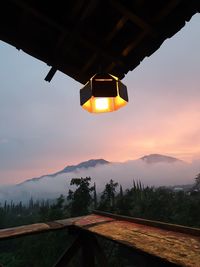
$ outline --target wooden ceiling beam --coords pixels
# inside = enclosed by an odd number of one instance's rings
[[[44,62],[49,66],[54,66],[54,70],[57,69],[58,69],[64,73],[67,74],[72,77],[76,80],[83,83],[85,82],[85,78],[77,69],[72,66],[68,64],[62,65],[55,65],[50,58],[47,62],[46,58],[41,57],[37,52],[31,49],[27,48],[26,44],[23,42],[16,41],[18,40],[13,41],[13,38],[9,38],[11,37],[7,35],[3,35],[1,32],[0,36],[0,40],[1,40],[15,47],[17,48],[15,49],[21,50],[35,58],[36,58]],[[51,71],[51,74],[48,75],[51,75],[53,71],[53,70],[49,70]]]
[[[62,32],[60,37],[58,40],[55,51],[60,50],[58,49],[62,46],[60,45],[65,45],[65,53],[70,50],[76,39],[77,32],[79,32],[82,24],[85,19],[93,12],[96,7],[99,1],[95,0],[92,1],[92,4],[85,7],[86,8],[82,10],[82,13],[78,20],[77,19],[75,25],[71,26],[66,32]],[[66,37],[67,39],[67,46],[65,43]],[[75,40],[74,39],[75,37]]]
[[[142,32],[136,37],[138,38],[134,39],[131,43],[130,42],[122,52],[122,56],[126,57],[133,49],[139,45],[146,35],[146,32]]]
[[[79,14],[81,11],[85,3],[85,1],[83,0],[77,0],[79,1],[74,1],[74,4],[70,13],[68,13],[68,17],[71,19],[72,19],[78,15],[79,15]]]
[[[105,48],[95,43],[90,41],[86,38],[81,37],[83,36],[79,36],[77,37],[76,35],[76,37],[80,42],[91,50],[95,51],[94,52],[98,51],[100,55],[104,56],[110,60],[113,61],[122,66],[125,66],[125,64],[122,60],[117,58],[117,54],[116,56],[112,51],[107,49],[108,50],[103,49]]]
[[[183,0],[172,0],[168,2],[168,4],[164,6],[156,17],[154,17],[153,22],[155,22],[160,21],[158,20],[165,18],[179,3]],[[122,51],[122,55],[125,57],[136,47],[140,44],[147,34],[145,31],[140,34],[139,34],[137,38],[127,45],[125,49]]]
[[[92,56],[82,68],[81,71],[83,73],[85,73],[95,61],[97,59],[98,55],[97,53],[94,53]]]
[[[105,39],[105,42],[108,43],[112,40],[119,31],[123,28],[127,21],[128,20],[127,17],[123,16],[121,17],[112,30],[107,36]]]
[[[132,12],[126,7],[118,1],[112,0],[110,0],[110,3],[112,7],[116,9],[119,13],[121,13],[135,24],[140,28],[144,30],[144,31],[149,33],[150,34],[156,35],[156,32],[152,26],[143,19],[138,16]]]
[[[20,0],[7,0],[14,3],[19,7],[23,9],[26,9],[24,10],[42,21],[46,23],[50,26],[51,26],[59,31],[65,31],[65,27],[64,27],[41,12],[40,12],[25,2],[26,1]]]
[[[106,71],[106,72],[110,73],[116,65],[115,62],[111,62],[111,64],[107,66]]]
[[[127,45],[122,51],[121,55],[124,57],[128,56],[128,55],[135,47],[139,45],[146,35],[150,34],[154,36],[155,38],[157,35],[157,33],[153,27],[143,19],[138,16],[129,10],[129,9],[119,2],[118,1],[110,0],[110,3],[112,6],[114,8],[124,15],[126,18],[130,20],[140,28],[142,29],[142,31],[137,37],[137,38]],[[108,69],[112,69],[113,68],[113,64],[112,62]]]
[[[158,15],[153,18],[153,22],[155,22],[159,21],[164,18],[174,9],[180,4],[182,0],[170,0],[172,1],[168,1],[168,2],[161,10]]]
[[[104,44],[107,45],[108,45],[115,36],[123,27],[127,21],[127,18],[123,16],[122,15],[122,19],[121,17],[120,19],[116,24],[112,30],[107,36],[104,41]],[[99,54],[97,53],[95,53],[85,65],[82,69],[81,73],[85,73],[95,61],[98,57]],[[112,66],[115,65],[114,61],[113,63],[112,61]]]
[[[9,43],[22,49],[31,55],[36,57],[69,75],[79,81],[84,82],[96,70],[97,60],[102,61],[102,66],[109,70],[115,69],[121,77],[127,72],[137,66],[142,59],[157,50],[164,40],[168,37],[173,25],[168,25],[172,17],[176,23],[174,16],[179,12],[183,12],[183,17],[177,16],[177,29],[180,29],[184,22],[184,14],[186,20],[198,10],[199,4],[194,3],[197,0],[168,0],[163,8],[156,12],[155,16],[149,22],[148,18],[143,18],[135,12],[126,6],[126,1],[116,0],[110,0],[105,4],[98,0],[90,0],[84,5],[85,0],[76,0],[70,7],[71,16],[66,14],[70,23],[67,26],[59,20],[59,14],[52,17],[50,12],[48,15],[48,8],[43,12],[39,6],[34,6],[34,1],[19,0],[6,0],[4,4],[8,13],[8,8],[12,7],[16,25],[15,30],[5,33],[2,29],[2,34],[5,35],[3,40],[9,39]],[[103,12],[105,8],[111,9],[111,7],[117,16],[122,16],[104,40],[104,38],[94,37],[96,32],[92,32],[94,36],[90,37],[88,33],[91,30],[95,30],[92,24],[89,26],[82,22],[89,17],[91,13],[95,16],[96,13]],[[133,30],[137,27],[140,31],[132,36],[130,29],[131,41],[125,46],[119,49],[120,45],[114,43],[113,39],[124,27],[127,22],[133,25]],[[35,42],[30,44],[30,40],[23,33],[23,38],[17,33],[20,23],[20,18],[25,19],[23,15],[24,12],[31,21],[30,25],[23,26],[24,32],[28,31],[29,27],[34,27]],[[86,58],[84,63],[80,53],[88,54],[88,58]],[[92,11],[94,2],[98,4],[98,9]],[[44,47],[48,45],[48,39],[51,45],[48,50],[48,54]],[[116,45],[119,52],[112,51],[111,47]],[[74,57],[76,64],[66,62],[70,58],[72,63]],[[110,17],[110,22],[114,23],[115,18]],[[137,47],[137,54],[131,53]],[[46,33],[48,38],[40,38],[40,36],[44,36]],[[83,74],[80,70],[83,64]],[[43,23],[41,30],[38,26]],[[72,44],[76,44],[73,50]],[[53,70],[48,76],[51,77]],[[9,16],[6,22],[10,21]],[[76,56],[76,52],[80,54]],[[7,27],[5,23],[4,28]],[[72,41],[66,39],[73,39]]]
[[[65,34],[73,35],[73,38],[81,43],[89,49],[94,51],[94,52],[98,51],[98,53],[107,58],[111,61],[116,63],[117,64],[125,67],[125,63],[119,59],[117,57],[112,51],[108,51],[96,43],[92,42],[86,37],[81,36],[80,32],[73,30],[73,33],[71,33],[71,27],[65,27],[59,23],[56,22],[41,12],[38,11],[32,7],[28,5],[25,1],[21,0],[8,0],[13,2],[20,7],[33,15],[59,31],[65,36]],[[89,11],[87,8],[87,15]],[[97,0],[94,2],[98,2]],[[94,3],[93,1],[93,5],[94,7]],[[90,9],[91,11],[91,6]]]
[[[78,2],[74,5],[73,12],[75,17],[75,15],[77,16],[79,12],[83,11],[82,12],[79,17],[79,18],[76,23],[72,28],[71,26],[70,32],[62,32],[59,38],[58,39],[55,49],[55,53],[54,54],[55,58],[55,62],[57,57],[57,52],[64,43],[67,37],[68,37],[67,46],[65,46],[65,50],[64,52],[66,55],[66,52],[70,50],[74,43],[74,36],[76,32],[77,31],[78,31],[82,24],[85,19],[93,12],[96,7],[98,3],[98,1],[96,0],[91,0],[91,4],[88,4],[88,6],[83,5],[84,3],[84,1],[76,1]],[[50,82],[53,76],[51,76],[51,72],[52,73],[54,68],[52,66],[52,68],[47,75],[45,79],[46,80]],[[50,77],[50,79],[46,79],[49,77]]]

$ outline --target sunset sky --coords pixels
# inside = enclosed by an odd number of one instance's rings
[[[113,113],[94,115],[88,113],[79,106],[79,90],[83,85],[58,71],[50,83],[45,82],[44,79],[49,70],[49,66],[42,62],[0,41],[0,184],[13,183],[59,170],[70,164],[75,164],[93,158],[103,158],[110,161],[124,161],[138,158],[146,154],[157,153],[174,156],[187,161],[200,158],[200,15],[198,14],[179,32],[172,38],[165,41],[159,50],[150,57],[145,59],[136,69],[128,73],[122,82],[128,86],[129,103],[125,108]]]

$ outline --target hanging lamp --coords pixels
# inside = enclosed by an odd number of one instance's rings
[[[128,97],[127,88],[118,78],[110,74],[106,73],[97,73],[90,79],[80,91],[80,103],[83,108],[89,112],[94,113],[102,113],[115,111],[126,105],[128,101]]]

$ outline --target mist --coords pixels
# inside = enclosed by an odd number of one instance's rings
[[[97,165],[96,167],[78,169],[77,171],[68,173],[60,174],[54,177],[46,176],[39,180],[33,181],[27,181],[21,184],[5,186],[0,187],[0,201],[10,200],[27,202],[31,197],[34,199],[50,199],[55,198],[62,194],[66,196],[70,187],[70,182],[72,178],[91,176],[91,184],[96,183],[97,192],[99,193],[103,190],[106,183],[111,179],[112,179],[122,185],[123,189],[129,188],[133,185],[133,180],[137,181],[139,180],[146,186],[153,186],[157,187],[162,186],[169,186],[189,184],[193,184],[195,176],[200,172],[200,160],[193,161],[192,163],[188,163],[181,161],[170,163],[160,162],[151,164],[147,163],[142,160],[133,160],[120,163],[113,163],[101,165]]]

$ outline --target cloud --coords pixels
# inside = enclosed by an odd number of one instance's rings
[[[124,108],[114,113],[97,115],[92,115],[82,110],[79,104],[79,89],[83,86],[62,73],[57,72],[50,84],[45,82],[44,78],[50,69],[46,64],[27,55],[0,41],[0,54],[2,67],[0,74],[1,85],[0,90],[0,183],[21,181],[27,177],[39,176],[49,172],[58,170],[64,166],[88,159],[102,157],[112,161],[123,161],[129,159],[134,159],[149,153],[162,153],[176,156],[188,161],[200,157],[200,115],[199,102],[200,94],[199,85],[200,53],[195,52],[200,48],[200,29],[199,25],[200,19],[199,13],[179,32],[172,38],[163,43],[159,50],[149,57],[142,61],[140,65],[132,72],[128,73],[123,81],[127,85],[129,94],[129,104]]]
[[[4,199],[19,201],[19,200],[28,201],[31,196],[36,199],[39,198],[55,198],[61,194],[67,195],[70,185],[71,178],[91,176],[92,180],[92,185],[95,181],[98,192],[102,192],[106,183],[111,179],[112,179],[121,184],[124,189],[132,187],[133,180],[140,180],[144,185],[155,186],[171,185],[192,184],[194,183],[194,178],[200,171],[200,161],[195,161],[192,163],[181,162],[148,164],[139,159],[134,161],[127,161],[123,163],[114,163],[106,165],[99,165],[94,168],[80,169],[75,172],[58,175],[54,177],[44,177],[40,180],[27,182],[19,185],[5,186],[0,188],[0,198],[2,202]]]
[[[0,141],[0,145],[2,144],[6,144],[10,141],[9,140],[5,138],[1,138]]]

